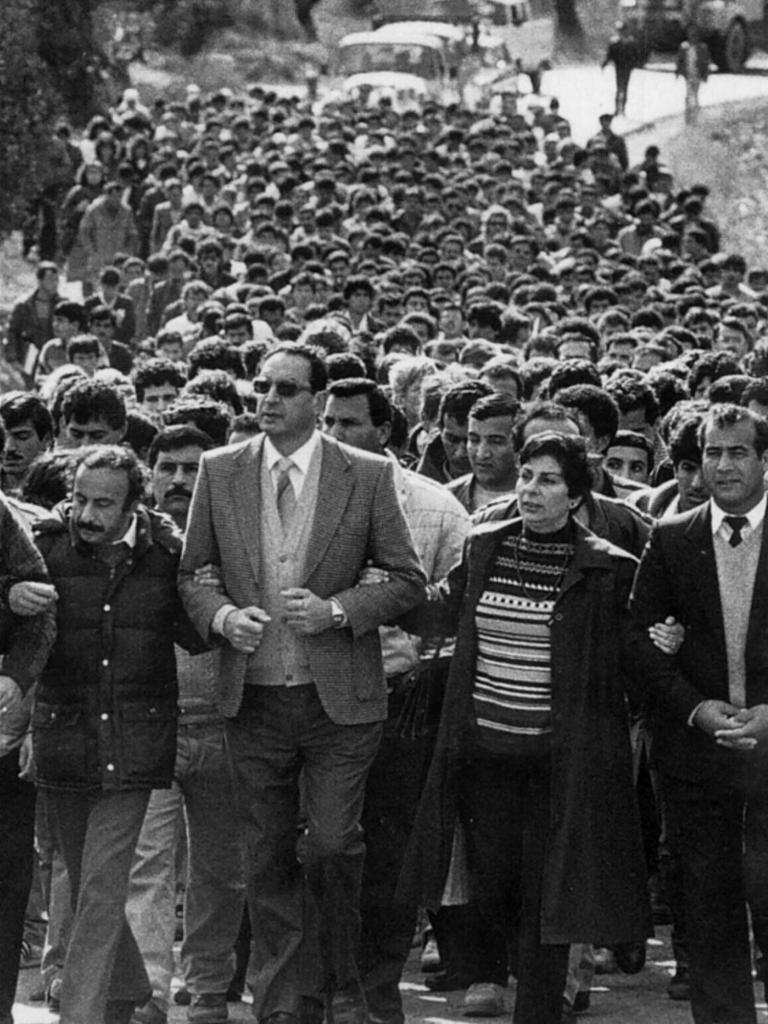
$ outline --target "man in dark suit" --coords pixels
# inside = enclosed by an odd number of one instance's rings
[[[322,1019],[324,998],[329,1024],[368,1020],[356,965],[360,889],[364,850],[360,820],[366,777],[377,750],[388,707],[377,627],[418,603],[425,580],[399,504],[389,460],[342,446],[315,430],[326,387],[326,365],[312,348],[286,343],[270,351],[255,382],[262,434],[242,444],[203,455],[189,518],[179,586],[188,611],[203,636],[221,639],[220,699],[238,779],[248,850],[248,896],[254,935],[249,979],[257,1018],[270,1024],[301,1024]],[[356,587],[359,573],[369,560],[389,571],[389,581],[377,587]],[[222,591],[203,585],[195,573],[211,562],[220,567]],[[304,827],[297,845],[300,776]]]
[[[768,461],[768,421],[744,408],[714,405],[701,424],[702,473],[712,499],[685,513],[657,523],[639,566],[632,599],[633,612],[641,628],[672,614],[685,625],[685,640],[675,658],[663,656],[638,632],[636,657],[651,690],[655,752],[661,771],[668,826],[682,860],[684,899],[690,958],[691,1003],[695,1024],[753,1024],[755,1017],[746,902],[750,905],[756,938],[762,947],[768,901],[768,553],[764,475]]]

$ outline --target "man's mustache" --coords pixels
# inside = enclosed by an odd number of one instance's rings
[[[172,485],[166,493],[165,498],[167,499],[175,497],[183,497],[191,499],[192,497],[192,492],[182,485]]]
[[[81,520],[76,523],[78,530],[86,530],[91,532],[102,533],[104,532],[104,528],[97,524],[87,521]]]

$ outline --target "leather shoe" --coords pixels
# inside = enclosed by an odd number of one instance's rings
[[[445,971],[441,971],[424,978],[424,985],[432,992],[444,992],[468,989],[476,978],[464,973]]]
[[[106,1009],[104,1019],[104,1024],[130,1024],[132,1017],[137,1005],[134,1000],[107,1000]]]
[[[640,972],[645,965],[646,959],[646,942],[631,943],[616,945],[613,950],[617,967],[623,973],[632,975]]]
[[[575,1013],[582,1013],[589,1009],[590,1005],[590,991],[578,991],[575,996],[573,1004],[573,1009]]]
[[[685,965],[678,964],[676,971],[667,988],[667,993],[669,998],[676,1001],[690,1001],[690,980],[688,967]]]
[[[277,1011],[265,1017],[260,1019],[259,1024],[300,1024],[298,1018],[293,1014],[281,1011]]]
[[[225,993],[202,993],[204,994],[193,995],[191,1003],[187,1012],[187,1018],[188,1024],[226,1024],[228,1017],[228,1009]]]

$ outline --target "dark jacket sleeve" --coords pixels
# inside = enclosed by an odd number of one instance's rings
[[[27,580],[39,582],[51,582],[44,561],[27,531],[15,516],[4,500],[0,500],[0,588],[5,602],[0,612],[0,643],[4,655],[2,673],[13,678],[23,692],[27,692],[38,679],[46,663],[56,632],[54,608],[36,616],[24,617],[13,615],[6,604],[9,589],[13,584]]]
[[[27,336],[30,332],[30,311],[29,300],[24,300],[17,303],[12,310],[5,345],[5,359],[10,362],[21,362],[28,340]]]
[[[459,614],[467,583],[470,538],[466,539],[461,560],[442,581],[426,588],[424,599],[420,604],[398,620],[397,624],[409,633],[428,638],[456,636]]]
[[[666,557],[661,530],[657,524],[652,532],[639,566],[630,600],[633,623],[630,655],[636,673],[642,673],[651,694],[680,720],[687,721],[695,707],[704,699],[701,693],[679,669],[676,658],[663,654],[651,641],[647,631],[652,624],[662,622],[671,614],[679,619],[680,614],[674,603],[673,570]]]

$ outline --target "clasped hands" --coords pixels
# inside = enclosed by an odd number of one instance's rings
[[[694,724],[713,737],[718,745],[734,750],[747,751],[754,749],[758,743],[768,738],[768,704],[759,704],[749,708],[739,708],[725,701],[713,700],[705,700],[697,709],[693,719]]]
[[[320,598],[307,588],[293,587],[279,592],[283,602],[282,621],[298,635],[314,635],[329,629],[334,625],[330,600]],[[265,627],[272,619],[263,608],[252,605],[237,609],[233,609],[226,617],[222,626],[223,635],[235,649],[242,653],[253,654],[261,644]],[[221,573],[219,566],[207,563],[195,571],[195,583],[223,592]]]

